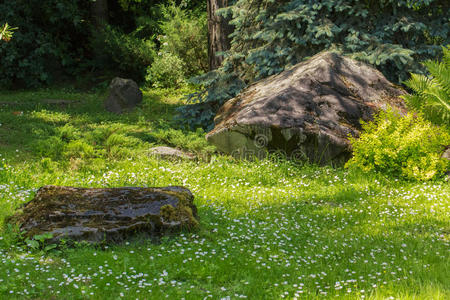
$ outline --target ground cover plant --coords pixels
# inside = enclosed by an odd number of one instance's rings
[[[443,176],[427,182],[407,181],[379,173],[298,164],[275,157],[261,161],[236,161],[229,157],[219,156],[204,142],[204,132],[185,131],[174,128],[170,117],[180,104],[179,96],[187,91],[154,90],[145,92],[143,105],[132,113],[118,116],[103,111],[101,94],[80,93],[67,90],[42,90],[38,91],[2,93],[0,111],[0,293],[1,299],[165,299],[274,299],[357,298],[380,299],[446,299],[450,298],[449,221],[450,186]],[[4,220],[32,198],[38,187],[47,184],[95,187],[185,185],[195,194],[201,225],[197,231],[163,239],[157,244],[137,236],[125,244],[93,246],[78,244],[73,247],[45,245],[45,236],[37,237],[35,244],[22,240]],[[159,160],[148,155],[148,149],[157,145],[169,145],[197,153],[202,159],[177,162]],[[41,99],[71,99],[78,101],[68,105],[47,105]]]
[[[445,129],[434,125],[424,119],[421,114],[417,115],[411,112],[403,116],[400,112],[391,108],[386,111],[380,111],[373,122],[363,123],[363,132],[359,138],[350,138],[353,148],[353,158],[347,163],[347,167],[356,167],[367,171],[374,170],[390,174],[396,177],[400,176],[406,178],[413,180],[428,180],[436,176],[440,176],[448,171],[450,167],[450,163],[448,159],[441,157],[444,151],[450,143],[450,135]]]
[[[413,95],[405,95],[404,98],[407,102],[409,106],[417,111],[423,112],[426,118],[440,125],[449,127],[450,123],[450,45],[443,48],[443,56],[442,61],[434,61],[430,60],[423,63],[430,74],[426,76],[418,74],[411,74],[411,78],[405,82],[406,86],[408,87],[413,91]]]

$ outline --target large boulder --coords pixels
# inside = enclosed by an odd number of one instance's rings
[[[81,240],[90,242],[111,241],[122,241],[137,232],[144,233],[152,237],[158,237],[165,233],[185,228],[194,228],[197,224],[197,209],[193,202],[193,196],[188,189],[181,187],[149,188],[128,187],[116,188],[82,188],[55,186],[45,186],[39,189],[33,200],[26,204],[22,210],[12,218],[12,222],[19,224],[26,237],[49,233],[53,236],[52,240],[57,241],[63,238],[73,240]]]
[[[137,84],[133,80],[120,78],[117,77],[112,80],[109,87],[109,94],[104,103],[105,109],[111,112],[119,114],[132,109],[142,102],[143,95]]]
[[[218,150],[240,158],[257,157],[262,158],[272,151],[282,152],[292,159],[308,160],[315,163],[344,162],[350,157],[349,135],[358,136],[361,128],[360,120],[368,121],[372,119],[374,112],[390,105],[404,110],[404,103],[400,97],[405,91],[391,83],[377,70],[365,64],[331,52],[323,52],[281,73],[254,83],[237,96],[224,104],[215,118],[215,127],[207,136],[207,140],[216,146]]]

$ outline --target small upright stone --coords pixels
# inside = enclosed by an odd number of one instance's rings
[[[137,84],[133,80],[129,79],[125,79],[116,77],[112,81],[109,87],[109,94],[107,98],[104,103],[105,109],[116,114],[120,114],[124,112],[132,109],[142,102],[143,95]]]

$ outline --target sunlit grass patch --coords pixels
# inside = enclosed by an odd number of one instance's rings
[[[276,158],[259,161],[239,161],[207,151],[208,158],[191,161],[165,161],[149,156],[147,150],[156,145],[173,146],[202,154],[204,133],[176,129],[170,120],[160,121],[161,115],[171,111],[170,105],[180,103],[165,97],[165,92],[157,91],[146,94],[143,107],[128,115],[118,116],[103,112],[96,95],[86,95],[87,103],[74,107],[43,111],[32,107],[24,112],[25,117],[35,111],[44,114],[48,120],[61,120],[61,116],[70,115],[69,119],[53,122],[8,118],[1,121],[8,131],[0,129],[0,158],[0,224],[32,198],[38,187],[48,184],[89,187],[149,186],[184,185],[194,193],[201,225],[199,230],[162,239],[156,243],[135,235],[128,243],[116,245],[61,247],[55,251],[32,250],[21,242],[11,227],[3,226],[0,236],[0,298],[129,299],[201,299],[208,297],[215,299],[295,299],[335,298],[398,299],[450,299],[449,220],[450,185],[444,179],[423,183],[396,180],[382,175],[338,168],[302,165]],[[0,108],[0,117],[8,115],[14,108]],[[32,96],[22,93],[23,97],[31,100]]]

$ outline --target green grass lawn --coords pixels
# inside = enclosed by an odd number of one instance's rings
[[[398,299],[450,299],[449,239],[450,229],[450,186],[444,179],[423,183],[401,181],[378,174],[328,167],[302,166],[277,158],[254,162],[236,161],[229,157],[216,155],[206,143],[202,131],[190,132],[177,129],[171,119],[182,92],[160,90],[144,92],[144,105],[131,113],[119,116],[104,112],[102,104],[103,95],[57,90],[44,90],[33,92],[2,92],[0,102],[20,102],[14,105],[0,105],[0,224],[0,299],[167,299],[296,299],[335,298]],[[61,247],[48,252],[29,249],[3,220],[32,198],[38,187],[48,184],[88,187],[151,186],[184,185],[193,192],[198,207],[201,226],[196,232],[184,233],[153,243],[138,236],[121,245]],[[148,150],[155,145],[169,145],[191,151],[207,159],[177,162],[159,160],[148,155]],[[41,100],[50,98],[80,101],[66,106],[44,104]]]

